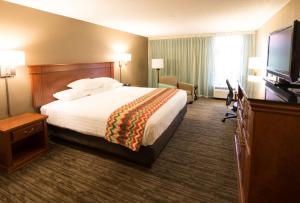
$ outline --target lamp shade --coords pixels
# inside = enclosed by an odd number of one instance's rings
[[[258,70],[263,68],[263,59],[260,57],[250,57],[249,59],[248,68],[254,70]]]
[[[119,61],[123,62],[127,62],[131,61],[131,54],[129,53],[121,53],[116,55],[116,60]]]
[[[155,69],[160,69],[164,68],[164,61],[161,57],[161,59],[152,59],[152,68]]]
[[[8,50],[4,50],[6,51],[0,51],[0,77],[11,77],[16,75],[16,66],[21,66],[25,65],[25,53],[22,51]]]
[[[25,53],[22,51],[17,51],[11,50],[13,51],[0,51],[0,66],[21,66],[25,65]]]

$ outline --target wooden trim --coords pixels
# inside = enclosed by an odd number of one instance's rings
[[[239,198],[239,202],[242,203],[246,202],[245,201],[243,185],[244,184],[240,181],[242,180],[241,168],[239,160],[240,148],[238,140],[236,133],[234,137],[235,141],[235,148],[236,154],[237,166],[236,164],[237,168],[237,176],[238,176],[237,180],[239,193],[238,194]]]
[[[111,68],[111,64],[113,64],[113,62],[105,62],[101,63],[87,63],[69,64],[57,64],[39,65],[29,65],[29,72],[30,74],[45,73],[62,72],[65,71],[72,71],[84,69],[92,69]]]
[[[300,105],[291,104],[287,103],[273,102],[275,103],[269,102],[269,103],[250,100],[250,105],[252,110],[258,112],[268,112],[273,114],[273,113],[289,115],[298,116],[300,116]]]
[[[34,108],[38,108],[42,106],[55,100],[55,99],[52,95],[56,92],[61,91],[67,88],[67,84],[73,81],[84,78],[107,77],[114,78],[114,62],[103,62],[101,63],[89,63],[67,64],[59,64],[37,65],[29,65],[28,67],[31,78],[32,96],[32,103]]]
[[[0,133],[3,133],[10,132],[28,125],[36,123],[38,121],[43,121],[48,118],[48,116],[39,114],[31,113],[25,113],[20,115],[0,120]]]

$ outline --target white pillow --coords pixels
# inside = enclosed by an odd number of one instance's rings
[[[122,85],[124,84],[117,81],[116,83],[108,85],[108,87],[112,88],[116,88],[124,86]]]
[[[99,88],[92,90],[90,90],[90,95],[93,95],[101,93],[107,91],[120,87],[124,86],[122,85],[124,84],[118,82],[116,83],[107,85],[104,87]]]
[[[91,92],[81,90],[79,89],[69,89],[65,90],[58,92],[52,95],[56,98],[56,99],[64,101],[69,101],[81,98],[89,95],[90,93]]]
[[[81,79],[74,81],[71,83],[66,86],[73,89],[89,90],[96,89],[102,86],[102,84],[92,79],[87,78],[85,79]]]
[[[90,95],[93,95],[105,92],[111,89],[112,88],[104,87],[100,87],[102,88],[93,89],[95,90],[90,90]]]
[[[110,85],[114,84],[119,83],[118,81],[112,78],[106,77],[100,77],[98,78],[91,79],[96,82],[94,83],[98,83],[96,84],[101,86],[100,87],[112,86]]]

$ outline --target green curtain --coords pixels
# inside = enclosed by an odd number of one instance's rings
[[[246,34],[242,36],[243,42],[242,51],[243,55],[242,53],[243,58],[241,66],[242,66],[241,82],[244,87],[245,88],[246,88],[249,72],[248,66],[249,58],[250,57],[254,57],[256,54],[256,41],[255,34]]]
[[[148,52],[149,54],[149,64],[148,79],[150,87],[157,87],[157,81],[156,70],[151,68],[151,59],[160,58],[164,58],[164,68],[160,72],[160,76],[171,75],[176,76],[179,81],[184,82],[191,83],[198,86],[198,90],[197,94],[205,96],[212,96],[213,86],[212,82],[213,66],[212,53],[213,41],[213,37],[192,37],[190,38],[169,39],[155,40],[149,40]]]
[[[149,56],[148,73],[148,82],[149,87],[157,87],[157,81],[156,70],[152,68],[151,59],[160,58],[164,58],[164,68],[160,72],[160,76],[172,75],[176,76],[179,81],[184,82],[191,83],[198,86],[198,90],[197,94],[200,96],[204,96],[209,97],[213,96],[213,86],[214,64],[214,54],[213,52],[214,36],[209,36],[205,37],[195,37],[171,39],[149,40],[148,52]],[[241,81],[244,85],[248,76],[248,58],[255,55],[255,34],[245,34],[240,36],[243,38],[243,45],[241,50],[243,59],[241,66],[242,70]]]

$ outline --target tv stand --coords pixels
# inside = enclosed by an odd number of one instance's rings
[[[269,83],[270,83],[275,86],[280,88],[286,90],[289,88],[298,89],[300,89],[300,83],[291,83],[285,80],[281,79],[279,79],[279,81],[270,80],[266,78],[264,80]]]
[[[293,88],[296,89],[300,89],[300,84],[295,84],[291,83],[287,84],[277,83],[278,84],[273,84],[276,86],[283,89]]]
[[[299,202],[300,168],[300,135],[299,131],[300,115],[300,105],[296,103],[253,98],[253,89],[248,89],[249,85],[245,89],[239,83],[238,92],[237,129],[235,133],[235,143],[237,160],[238,176],[238,186],[240,203],[265,202]]]

